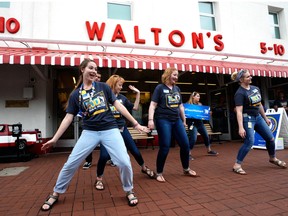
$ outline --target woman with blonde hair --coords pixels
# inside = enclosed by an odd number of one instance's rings
[[[239,130],[238,132],[240,136],[244,139],[244,143],[240,148],[237,156],[236,161],[233,166],[233,172],[243,175],[247,174],[243,169],[241,165],[244,159],[250,150],[254,143],[254,129],[266,142],[266,148],[268,152],[269,158],[269,162],[282,168],[286,168],[286,163],[276,158],[275,143],[274,137],[268,125],[272,124],[271,123],[270,119],[266,117],[263,107],[261,103],[262,98],[259,88],[253,85],[251,85],[252,81],[252,77],[249,72],[249,71],[241,69],[241,70],[234,72],[231,76],[232,80],[239,83],[239,87],[234,96],[236,114],[238,123]]]
[[[156,165],[157,169],[156,180],[160,182],[165,182],[165,178],[163,176],[164,167],[171,143],[172,133],[180,147],[180,157],[182,165],[184,175],[195,177],[197,176],[196,172],[189,168],[189,142],[188,137],[185,130],[186,122],[180,89],[176,84],[176,82],[178,79],[178,72],[176,68],[171,67],[166,69],[162,75],[162,84],[158,84],[154,90],[149,108],[148,128],[154,129],[155,125],[157,130],[159,141],[159,149],[157,157]]]
[[[191,154],[191,152],[196,142],[198,131],[203,138],[204,142],[204,143],[207,149],[207,154],[210,155],[218,155],[218,152],[212,150],[211,147],[210,140],[206,129],[204,125],[203,120],[200,119],[188,118],[186,120],[188,127],[189,133],[188,131],[189,137],[190,156],[190,160],[194,160],[194,159]],[[200,95],[199,93],[194,91],[190,96],[189,100],[187,102],[188,104],[192,104],[201,106],[202,104],[200,101]]]

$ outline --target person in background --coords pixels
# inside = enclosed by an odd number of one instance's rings
[[[206,129],[204,125],[203,120],[191,118],[187,118],[186,121],[188,128],[189,141],[190,153],[190,160],[194,160],[194,159],[191,154],[191,152],[196,142],[197,138],[197,133],[199,132],[203,139],[207,150],[207,154],[210,155],[218,155],[218,152],[212,150],[211,147],[210,141],[207,130]],[[200,94],[197,92],[193,92],[190,96],[189,100],[186,102],[189,104],[200,105],[201,107],[202,103],[200,101]]]
[[[80,86],[76,86],[69,97],[66,114],[53,138],[42,145],[41,150],[44,151],[54,145],[73,121],[75,115],[79,115],[83,120],[83,130],[80,137],[74,147],[66,162],[60,172],[53,191],[52,195],[48,196],[41,208],[42,211],[49,211],[59,199],[59,195],[66,191],[75,173],[82,162],[93,150],[99,143],[104,146],[113,160],[118,166],[123,189],[126,193],[126,197],[130,206],[134,206],[138,204],[138,200],[133,191],[133,173],[129,155],[128,154],[122,137],[117,126],[117,123],[108,105],[113,104],[121,114],[125,116],[134,126],[140,132],[149,132],[148,128],[141,126],[131,115],[127,110],[116,98],[111,89],[107,84],[99,82],[93,82],[97,73],[97,66],[93,59],[84,59],[81,63],[79,67],[81,73],[79,81]],[[114,144],[117,139],[117,145]]]
[[[171,67],[166,69],[162,75],[162,84],[158,84],[155,89],[153,93],[149,108],[148,127],[152,130],[156,126],[157,131],[159,139],[159,149],[157,157],[156,166],[157,167],[156,180],[160,182],[164,182],[166,181],[163,175],[164,167],[171,143],[172,133],[180,147],[180,157],[182,165],[184,175],[195,177],[197,176],[196,172],[189,168],[189,142],[188,137],[185,130],[186,122],[180,89],[176,84],[176,82],[178,79],[178,72],[176,68]]]
[[[89,169],[92,165],[92,160],[93,158],[92,153],[94,152],[92,152],[86,157],[85,161],[86,161],[83,165],[83,169]],[[97,82],[101,82],[101,73],[100,75],[99,71],[97,71],[97,75],[95,76],[95,80],[93,81]]]
[[[282,168],[286,168],[286,163],[276,158],[275,145],[275,141],[272,133],[268,125],[272,122],[266,117],[261,101],[262,99],[260,91],[258,87],[251,85],[252,81],[252,77],[248,71],[242,69],[237,72],[235,72],[231,75],[231,79],[239,83],[239,87],[234,96],[235,106],[237,118],[239,129],[239,135],[244,139],[244,143],[239,149],[236,161],[233,166],[233,172],[239,174],[244,175],[248,174],[243,170],[242,165],[243,160],[251,149],[254,143],[254,130],[259,133],[266,142],[266,147],[268,152],[269,158],[269,162]]]
[[[141,168],[141,172],[147,174],[150,178],[154,178],[154,172],[148,168],[145,164],[143,158],[132,137],[128,129],[127,128],[126,121],[122,114],[114,106],[110,105],[110,109],[111,109],[115,119],[116,119],[118,127],[124,140],[125,145],[130,152],[133,156]],[[113,75],[105,82],[110,86],[118,101],[130,111],[133,110],[137,110],[139,105],[140,97],[140,91],[132,85],[129,85],[129,89],[136,93],[136,98],[134,104],[129,101],[124,95],[120,94],[122,88],[125,81],[121,76]],[[107,151],[102,144],[100,147],[100,155],[97,166],[97,179],[95,183],[95,188],[98,190],[104,190],[103,177],[106,162],[110,159],[110,157]]]
[[[288,101],[285,97],[285,95],[283,91],[279,91],[278,94],[278,96],[276,100],[274,101],[273,106],[273,107],[277,113],[279,107],[284,108],[287,114],[288,114]]]

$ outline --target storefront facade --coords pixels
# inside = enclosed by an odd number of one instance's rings
[[[10,2],[0,5],[0,69],[1,73],[0,86],[0,123],[13,123],[21,122],[24,129],[37,128],[41,130],[43,138],[49,139],[53,136],[64,114],[63,107],[79,75],[77,67],[84,58],[93,58],[97,63],[104,82],[111,74],[118,74],[141,90],[142,105],[145,111],[150,101],[150,96],[161,77],[163,70],[168,67],[176,67],[179,72],[179,83],[185,103],[192,91],[200,91],[202,103],[223,113],[212,117],[212,123],[224,132],[223,139],[233,139],[233,102],[233,93],[238,86],[230,82],[231,73],[242,68],[248,69],[254,77],[254,83],[260,87],[266,103],[274,99],[276,93],[279,89],[287,91],[288,63],[287,23],[285,19],[288,15],[288,3],[235,2],[231,1],[202,2],[183,0],[181,4],[159,1],[103,1],[87,1],[83,4],[65,1],[21,2]],[[76,120],[57,146],[73,146],[78,136],[78,122]],[[221,126],[216,123],[222,115],[225,120]],[[132,95],[124,85],[123,94]],[[165,12],[161,12],[165,2]],[[69,9],[69,13],[63,12]]]

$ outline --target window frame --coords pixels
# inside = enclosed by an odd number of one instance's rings
[[[119,20],[132,21],[132,3],[128,2],[120,2],[112,1],[108,1],[107,4],[107,17],[108,19]],[[109,17],[109,4],[112,5],[116,5],[129,6],[130,10],[130,15],[129,13],[130,19],[118,18]]]
[[[199,12],[200,24],[201,29],[211,31],[217,31],[216,18],[215,6],[214,2],[200,1],[198,3]],[[206,17],[213,18],[213,22],[215,23],[211,23],[212,25],[210,26],[214,26],[214,29],[205,29],[202,27],[201,18],[202,17]],[[212,7],[212,13],[204,13],[200,11],[200,3],[209,3]]]

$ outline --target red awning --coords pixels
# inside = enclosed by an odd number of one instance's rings
[[[169,57],[128,54],[118,54],[89,52],[73,51],[52,50],[40,49],[6,48],[0,47],[0,64],[15,64],[48,65],[78,66],[84,58],[91,58],[95,60],[99,67],[118,68],[150,69],[153,70],[163,70],[169,67],[176,67],[179,71],[202,72],[207,73],[230,74],[239,68],[248,69],[253,76],[276,77],[288,78],[288,66],[278,66],[266,64],[255,64],[224,61],[208,60],[202,60],[190,58]]]

